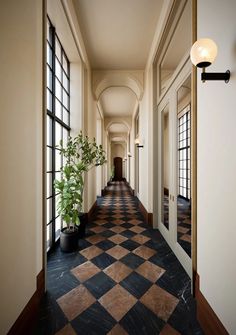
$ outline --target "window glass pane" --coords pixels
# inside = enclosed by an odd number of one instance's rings
[[[61,47],[57,37],[56,36],[55,43],[55,52],[58,59],[59,60],[61,60]]]
[[[47,197],[50,197],[52,194],[52,175],[51,173],[47,173]]]
[[[52,69],[52,50],[49,44],[47,44],[47,62],[50,66]]]
[[[50,237],[51,233],[50,232],[51,228],[51,224],[49,225],[47,225],[47,251],[50,247]]]
[[[69,132],[67,129],[63,128],[63,146],[65,146],[66,145],[68,140]]]
[[[48,66],[47,67],[47,86],[51,91],[52,89],[52,72]]]
[[[68,96],[65,90],[63,90],[63,104],[67,110],[69,106],[69,105],[68,101],[69,102]]]
[[[55,133],[56,136],[55,139],[55,143],[56,147],[58,145],[60,145],[60,141],[62,138],[62,126],[57,122],[56,121],[56,126],[55,131],[56,135]]]
[[[61,219],[59,215],[56,219],[55,228],[55,241],[59,238],[60,234],[61,226]]]
[[[58,60],[56,58],[55,67],[56,71],[56,75],[60,82],[62,81],[62,71],[61,66]]]
[[[50,27],[50,23],[47,19],[47,39],[50,44],[52,44],[52,33]]]
[[[52,149],[48,147],[47,148],[47,171],[51,171],[52,169]]]
[[[55,162],[55,171],[60,171],[62,164],[62,158],[59,150],[56,149],[55,152],[55,159],[56,157]]]
[[[61,172],[56,172],[55,175],[55,179],[60,181],[61,179]]]
[[[62,106],[58,99],[55,99],[55,113],[57,117],[61,119],[62,117]]]
[[[64,54],[63,55],[63,67],[66,73],[68,73],[68,65],[67,60]]]
[[[47,199],[47,223],[49,223],[52,219],[52,199],[50,198],[51,199]]]
[[[65,91],[69,92],[69,82],[64,72],[63,73],[63,87],[67,90]]]
[[[52,144],[52,121],[51,117],[47,116],[47,145],[51,146]]]
[[[50,111],[52,111],[52,95],[48,89],[47,90],[47,109]]]
[[[62,101],[62,88],[60,82],[59,83],[58,79],[56,79],[56,93],[55,93],[57,98],[61,101]]]
[[[69,125],[69,113],[67,112],[68,111],[63,108],[63,120],[65,124]]]

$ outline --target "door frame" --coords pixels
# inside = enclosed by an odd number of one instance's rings
[[[191,150],[191,175],[192,185],[191,183],[192,211],[192,266],[191,270],[192,284],[192,292],[195,297],[195,286],[197,270],[197,70],[195,66],[192,66],[191,73]],[[161,56],[165,50],[164,50],[168,44],[173,32],[173,25],[178,19],[180,13],[180,9],[184,4],[186,0],[173,0],[173,1],[166,19],[165,27],[163,29],[152,65],[153,89],[153,129],[156,129],[158,122],[158,106],[166,94],[167,90],[160,97],[159,88],[160,83],[159,72],[159,63]],[[153,209],[154,227],[158,228],[157,222],[158,220],[159,209],[158,200],[155,194],[158,194],[159,186],[159,181],[157,173],[157,166],[158,156],[157,149],[159,146],[158,134],[154,132],[153,135],[153,172],[153,181],[154,179],[153,188]],[[192,45],[197,39],[197,0],[188,0],[191,1],[192,11]],[[181,62],[173,75],[172,82],[174,81],[183,65],[183,62]],[[185,58],[190,56],[188,54]]]
[[[159,161],[158,175],[158,228],[177,257],[187,273],[192,279],[192,259],[187,254],[178,242],[177,235],[177,183],[178,185],[176,163],[178,158],[177,153],[177,94],[180,87],[191,74],[191,64],[189,59],[187,59],[184,66],[158,105],[158,163]],[[163,113],[167,105],[169,105],[169,229],[167,229],[162,221],[163,187]],[[191,183],[192,181],[192,175],[191,177]],[[191,242],[191,248],[192,246],[192,240]]]

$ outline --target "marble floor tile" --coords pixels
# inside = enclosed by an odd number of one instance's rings
[[[105,238],[104,236],[96,235],[98,234],[94,235],[93,235],[86,238],[86,240],[92,244],[96,244],[106,239]]]
[[[79,248],[76,252],[69,254],[62,253],[58,247],[48,255],[47,293],[40,309],[39,319],[34,335],[132,335],[179,335],[203,335],[196,319],[196,306],[195,301],[191,295],[191,281],[164,239],[158,230],[154,230],[146,224],[140,211],[137,198],[131,195],[130,190],[124,182],[114,182],[105,190],[104,197],[97,197],[97,207],[94,211],[86,228],[86,237],[79,240]],[[184,245],[192,245],[187,241],[181,240],[181,236],[190,235],[191,225],[185,224],[183,216],[178,234],[178,240]]]
[[[100,233],[105,231],[107,229],[105,227],[101,226],[97,226],[95,227],[91,227],[93,228],[89,229],[95,233]],[[106,223],[105,221],[104,223]]]
[[[58,299],[57,302],[69,321],[73,320],[73,319],[84,311],[91,305],[96,301],[96,300],[92,294],[91,294],[82,284],[77,287],[63,296]]]
[[[133,219],[132,219],[127,222],[130,223],[134,225],[137,225],[143,222],[141,220]]]
[[[80,253],[89,260],[90,260],[95,257],[99,255],[103,252],[101,249],[96,246],[92,245],[94,246],[91,246],[81,251]]]
[[[128,276],[132,271],[132,269],[131,269],[124,264],[118,261],[108,267],[104,269],[104,272],[116,282],[118,283]]]
[[[108,311],[117,322],[121,320],[121,319],[130,309],[137,301],[137,299],[126,290],[122,287],[119,285],[117,285],[114,287],[108,292],[104,295],[98,300],[101,305]]]
[[[171,325],[166,324],[160,333],[160,335],[181,335],[180,333],[170,326]]]
[[[147,279],[154,283],[165,273],[165,270],[162,268],[148,261],[146,261],[138,267],[135,271]]]
[[[138,301],[123,318],[119,322],[129,335],[155,335],[159,334],[162,328],[164,327],[165,323],[164,321],[158,318],[158,317],[142,304]]]
[[[129,250],[126,249],[119,245],[116,245],[116,246],[106,251],[106,253],[110,255],[116,259],[118,260],[120,259],[129,253]]]
[[[64,328],[57,332],[55,335],[75,335],[77,334],[70,324],[67,324]]]
[[[170,294],[166,291],[156,285],[153,285],[142,297],[140,300],[141,304],[142,303],[161,319],[165,321],[167,321],[172,313],[176,307],[179,301],[177,298]]]
[[[106,335],[128,335],[128,333],[118,324],[116,324],[116,326],[112,328],[112,330]]]
[[[138,235],[133,236],[131,239],[136,242],[140,243],[138,244],[143,244],[150,240],[150,238],[146,236],[138,234]]]
[[[116,244],[119,244],[127,240],[127,238],[119,234],[118,234],[116,235],[115,235],[109,238],[108,239]]]
[[[140,298],[144,295],[147,290],[151,287],[152,283],[148,280],[143,277],[137,273],[135,272],[133,272],[123,280],[119,284],[134,296],[139,299]]]
[[[156,251],[150,248],[143,245],[140,246],[136,249],[132,251],[135,254],[145,259],[146,260],[147,260],[153,256],[155,253],[156,255]]]
[[[144,229],[146,228],[143,228],[139,226],[132,226],[134,227],[130,228],[130,230],[138,234],[146,230]]]
[[[106,310],[99,302],[97,302],[92,305],[85,311],[72,321],[71,322],[72,327],[73,327],[78,335],[104,335],[108,333],[116,325],[116,321]]]
[[[182,236],[181,237],[180,239],[184,241],[191,242],[191,235],[188,235],[186,234]]]
[[[89,261],[86,262],[78,266],[71,270],[71,272],[81,283],[87,280],[93,276],[101,271],[100,269],[91,262]]]
[[[126,230],[126,229],[120,226],[114,226],[116,227],[112,227],[110,230],[118,234],[119,233],[120,233]]]
[[[101,272],[100,272],[85,282],[84,284],[86,287],[96,299],[98,299],[106,293],[116,285],[116,282],[114,281],[108,276],[105,273]]]
[[[128,254],[119,260],[123,263],[132,269],[135,269],[142,264],[145,260],[142,258],[132,253],[130,253]]]

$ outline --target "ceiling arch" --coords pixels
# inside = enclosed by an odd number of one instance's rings
[[[107,88],[114,87],[127,87],[131,89],[135,94],[138,100],[141,100],[143,95],[143,88],[140,82],[136,77],[129,73],[124,73],[121,72],[117,73],[109,73],[104,76],[100,81],[95,84],[94,89],[94,94],[96,98],[98,101],[101,95]]]
[[[130,126],[126,121],[121,119],[120,121],[116,120],[113,120],[109,122],[108,123],[106,126],[106,131],[112,132],[125,133],[123,132],[128,133],[130,130]],[[120,126],[119,128],[116,126]],[[113,130],[112,128],[113,125]],[[116,127],[117,129],[114,128]]]

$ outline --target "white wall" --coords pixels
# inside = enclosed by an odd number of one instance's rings
[[[117,157],[121,157],[122,159],[124,158],[126,153],[125,154],[125,149],[123,145],[121,144],[111,144],[111,167],[114,166],[114,158]]]
[[[0,2],[0,38],[2,47],[0,54],[0,71],[1,75],[0,88],[0,142],[1,158],[0,175],[1,237],[0,250],[1,258],[0,262],[1,274],[0,334],[6,334],[36,290],[36,277],[42,268],[42,156],[42,127],[43,123],[42,90],[42,1],[22,0],[18,2],[13,0]]]
[[[231,70],[232,76],[229,83],[219,82],[209,82],[203,83],[198,79],[198,178],[197,182],[198,190],[198,209],[197,213],[198,221],[198,272],[200,276],[200,289],[207,300],[230,334],[236,334],[236,320],[235,316],[236,304],[236,268],[235,264],[236,246],[236,236],[235,211],[236,197],[235,193],[236,185],[236,83],[235,73],[236,69],[236,22],[235,18],[236,8],[236,0],[198,0],[198,17],[197,21],[198,31],[198,38],[205,37],[213,38],[218,46],[218,55],[214,64],[210,67],[208,71],[222,71]],[[200,78],[200,70],[197,74]]]
[[[151,168],[152,162],[151,157],[152,153],[151,149],[152,135],[152,129],[151,114],[152,112],[151,105],[152,107],[150,89],[151,91],[151,83],[150,79],[151,73],[148,68],[145,72],[144,85],[144,93],[139,105],[139,137],[143,145],[143,148],[139,148],[139,192],[138,196],[143,205],[149,213],[152,211],[152,198],[150,194],[152,190],[150,182],[151,176]]]

